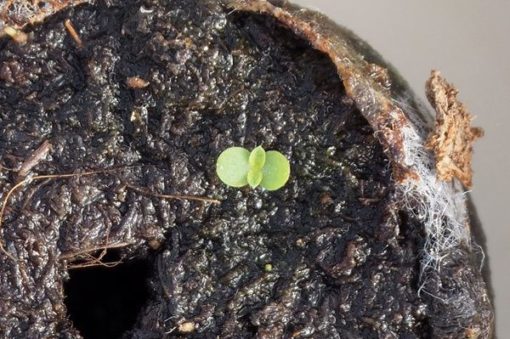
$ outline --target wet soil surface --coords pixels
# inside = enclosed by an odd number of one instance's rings
[[[216,1],[178,0],[170,1],[108,1],[64,11],[33,30],[26,46],[0,41],[0,144],[2,157],[0,183],[4,195],[20,179],[16,170],[47,140],[53,147],[30,171],[34,174],[77,173],[108,168],[108,172],[65,178],[35,180],[19,189],[11,198],[2,225],[2,242],[17,264],[3,254],[0,270],[0,333],[9,337],[74,337],[91,333],[92,320],[85,325],[72,322],[77,303],[69,300],[86,291],[88,278],[67,271],[70,266],[90,263],[95,248],[114,244],[127,268],[131,260],[143,260],[149,268],[145,288],[134,288],[130,294],[148,293],[136,318],[122,335],[127,338],[187,337],[192,338],[291,338],[428,338],[427,309],[417,292],[420,226],[395,207],[390,166],[372,130],[345,93],[331,61],[268,17],[229,12]],[[225,187],[215,175],[215,161],[220,152],[230,146],[256,147],[281,150],[291,161],[291,179],[285,187],[275,192]],[[199,195],[221,200],[219,205],[195,201],[163,199],[147,193]],[[84,43],[80,49],[62,23],[69,17]],[[149,85],[131,89],[126,79],[138,76]],[[80,279],[83,291],[68,286]],[[96,284],[98,293],[110,283],[105,275],[104,285]],[[71,295],[65,307],[63,294]],[[118,307],[104,306],[114,314]]]

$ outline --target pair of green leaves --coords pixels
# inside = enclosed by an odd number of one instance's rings
[[[242,147],[231,147],[222,152],[218,158],[216,166],[217,173],[219,177],[226,185],[234,187],[242,187],[249,184],[252,188],[260,186],[270,191],[276,190],[285,185],[289,178],[290,174],[290,166],[289,162],[284,155],[277,151],[265,151],[260,145],[250,152],[246,149]]]

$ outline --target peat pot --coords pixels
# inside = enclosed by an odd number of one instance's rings
[[[466,192],[471,184],[471,145],[482,131],[470,126],[471,115],[456,98],[457,91],[435,70],[427,84],[427,95],[436,113],[435,121],[394,69],[357,36],[318,13],[281,1],[249,0],[160,0],[34,1],[16,0],[0,3],[0,217],[0,338],[492,338],[494,316],[484,272],[483,239]],[[275,190],[227,187],[216,175],[216,161],[220,153],[231,146],[258,147],[281,152],[290,160],[291,176],[285,187]]]

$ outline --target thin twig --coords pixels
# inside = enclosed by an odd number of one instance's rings
[[[45,140],[23,163],[20,168],[18,174],[19,178],[23,178],[27,176],[27,175],[31,170],[34,167],[43,159],[47,156],[52,147],[52,146],[48,140]]]
[[[71,260],[78,257],[83,256],[87,257],[83,263],[71,265],[68,266],[69,269],[74,269],[92,267],[101,266],[105,267],[110,268],[122,263],[122,260],[111,262],[103,262],[102,260],[107,253],[108,249],[122,248],[130,245],[133,243],[125,242],[113,243],[109,244],[108,241],[109,236],[107,236],[107,240],[105,245],[97,246],[90,248],[73,252],[67,253],[59,256],[59,259],[67,260]],[[98,257],[95,257],[90,253],[102,250]]]
[[[103,245],[85,249],[74,252],[65,253],[59,256],[59,259],[71,259],[78,256],[88,254],[88,253],[106,249],[113,249],[126,247],[132,244],[133,243],[125,242],[119,242],[121,243],[117,243],[107,244]]]
[[[95,257],[91,254],[85,254],[88,258],[83,260],[85,261],[84,262],[78,264],[70,265],[67,267],[70,269],[85,268],[90,267],[95,267],[100,266],[108,268],[114,267],[123,262],[122,261],[121,259],[117,261],[109,262],[103,262],[102,260],[106,254],[107,252],[106,248],[104,249],[103,249],[98,257]]]
[[[82,264],[70,265],[69,264],[68,269],[77,269],[95,267],[100,266],[108,268],[111,268],[116,266],[122,263],[122,261],[121,260],[113,262],[108,262],[106,263],[99,260],[93,260],[93,261]]]
[[[64,23],[64,25],[72,39],[73,39],[79,48],[81,48],[83,47],[83,43],[79,35],[75,29],[70,19],[66,19]]]

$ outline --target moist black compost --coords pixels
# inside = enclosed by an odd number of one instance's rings
[[[103,264],[106,258],[98,258],[105,247],[116,247],[120,252],[121,266],[100,270],[131,268],[120,281],[105,274],[94,282],[99,294],[111,288],[112,280],[121,289],[140,274],[129,262],[145,259],[150,267],[144,285],[130,291],[133,300],[143,295],[143,306],[123,338],[279,338],[428,338],[428,308],[418,295],[419,253],[423,239],[420,225],[396,208],[390,165],[372,130],[345,92],[331,61],[269,17],[229,11],[220,2],[204,0],[142,1],[109,1],[68,9],[29,29],[29,42],[23,46],[7,40],[0,41],[0,130],[2,198],[21,179],[16,170],[47,141],[52,149],[33,166],[29,175],[88,173],[69,177],[37,178],[14,192],[2,221],[2,242],[15,261],[3,254],[0,269],[0,334],[12,338],[72,338],[98,332],[97,326],[119,328],[119,317],[112,314],[110,325],[91,322],[73,324],[77,302],[64,304],[65,295],[76,293],[64,286],[84,277],[77,271]],[[215,175],[215,158],[229,146],[243,146],[250,149],[258,145],[284,153],[291,161],[291,179],[284,188],[274,192],[226,187]],[[168,199],[157,194],[190,195],[220,200],[218,205],[203,201]],[[84,45],[80,46],[63,25],[69,18]],[[121,312],[118,299],[105,297],[110,303],[103,311]],[[132,86],[134,76],[143,86]]]

